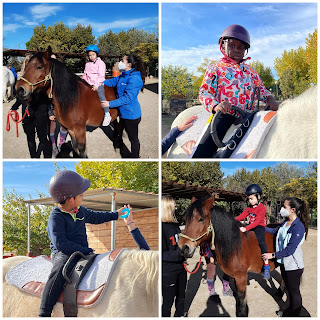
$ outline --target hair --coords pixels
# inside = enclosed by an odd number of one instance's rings
[[[302,200],[298,198],[294,197],[289,197],[284,200],[287,201],[288,201],[291,209],[295,209],[297,215],[303,224],[305,228],[305,238],[307,238],[308,231],[309,217],[309,211],[307,206],[305,202]]]
[[[178,223],[177,219],[174,212],[175,212],[175,210],[176,204],[174,199],[170,197],[166,196],[163,196],[161,202],[161,218],[162,222],[177,223]]]
[[[145,66],[141,58],[131,53],[125,55],[127,58],[128,63],[130,63],[132,67],[133,68],[137,71],[140,71],[142,80],[143,80],[143,84],[145,81],[146,73]],[[144,87],[144,85],[141,90],[142,92]]]

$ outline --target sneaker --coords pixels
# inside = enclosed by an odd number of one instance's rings
[[[263,278],[266,280],[270,279],[270,265],[264,265],[264,274]]]
[[[54,158],[56,158],[59,152],[59,151],[57,147],[58,146],[54,146],[52,149],[52,154]]]
[[[104,119],[102,125],[103,126],[107,126],[109,125],[111,121],[111,117],[109,112],[105,113]]]
[[[233,296],[233,292],[231,288],[229,287],[225,290],[224,288],[223,291],[223,296]]]
[[[277,316],[282,317],[283,317],[283,311],[281,310],[277,310],[279,311],[276,311]]]

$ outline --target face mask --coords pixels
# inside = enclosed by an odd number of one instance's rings
[[[125,70],[126,66],[125,65],[121,60],[118,65],[120,71],[121,70]]]
[[[287,211],[283,206],[280,211],[281,216],[285,218],[288,217],[289,217],[290,213],[291,212]]]

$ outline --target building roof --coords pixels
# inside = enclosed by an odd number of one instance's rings
[[[94,190],[88,190],[84,195],[84,199],[82,203],[83,206],[96,211],[111,211],[112,196],[115,192],[116,205],[117,209],[121,208],[125,204],[130,204],[134,211],[138,211],[146,209],[155,208],[159,208],[158,195],[154,193],[147,193],[140,191],[128,190],[112,188],[102,188]],[[46,205],[53,206],[54,203],[51,197],[42,198],[23,201],[28,204],[37,205]]]
[[[174,198],[186,198],[190,199],[194,197],[198,198],[209,195],[213,195],[217,201],[224,201],[228,202],[239,201],[244,201],[245,197],[244,193],[235,192],[226,190],[209,187],[196,186],[188,184],[182,184],[169,181],[162,181],[162,195],[168,195]]]

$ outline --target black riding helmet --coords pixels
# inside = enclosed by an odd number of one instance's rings
[[[49,185],[49,191],[52,198],[56,203],[63,203],[66,199],[73,198],[85,192],[90,186],[91,182],[87,179],[83,178],[82,176],[75,172],[70,170],[64,170],[56,173],[51,179]]]
[[[253,184],[249,185],[246,189],[245,193],[248,197],[249,196],[254,194],[257,198],[259,202],[262,198],[262,190],[260,186],[256,184]]]

